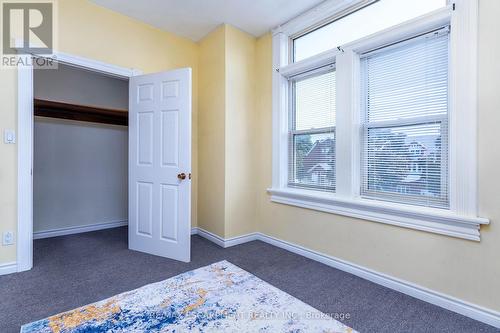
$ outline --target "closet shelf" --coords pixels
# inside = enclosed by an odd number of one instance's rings
[[[104,108],[93,106],[73,104],[55,101],[38,99],[34,99],[34,116],[66,119],[80,121],[119,125],[128,126],[128,111],[115,109]]]

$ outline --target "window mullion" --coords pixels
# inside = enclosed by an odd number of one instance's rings
[[[477,66],[478,7],[478,0],[455,0],[456,8],[452,15],[450,38],[450,116],[448,128],[449,134],[449,152],[450,168],[449,172],[450,180],[450,208],[457,213],[466,216],[477,216],[477,86]]]
[[[353,169],[355,166],[354,155],[356,142],[353,142],[355,129],[354,126],[354,121],[358,99],[355,86],[358,81],[356,78],[356,62],[359,62],[359,57],[351,50],[346,50],[337,57],[336,69],[337,71],[337,104],[336,109],[338,110],[336,121],[336,150],[337,166],[336,170],[337,188],[337,195],[344,197],[353,197],[355,194],[355,179],[357,172]]]

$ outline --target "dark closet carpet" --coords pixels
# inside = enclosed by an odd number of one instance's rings
[[[90,303],[203,266],[225,259],[239,266],[271,284],[326,313],[350,315],[343,323],[361,332],[500,332],[492,327],[397,292],[262,242],[256,241],[224,249],[198,236],[192,236],[192,262],[188,264],[127,250],[127,228],[118,228],[101,231],[34,241],[34,268],[30,271],[0,277],[0,333],[18,332],[22,324],[43,318]]]

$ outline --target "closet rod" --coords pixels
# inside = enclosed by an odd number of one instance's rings
[[[34,99],[34,116],[55,118],[100,123],[118,125],[128,126],[128,110],[121,110],[97,107],[96,106],[80,105],[55,101],[38,99]]]

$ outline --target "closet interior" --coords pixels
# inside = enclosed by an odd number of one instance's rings
[[[57,70],[34,69],[34,136],[33,177],[33,232],[36,239],[127,225],[128,215],[128,80],[114,77],[59,63]]]

